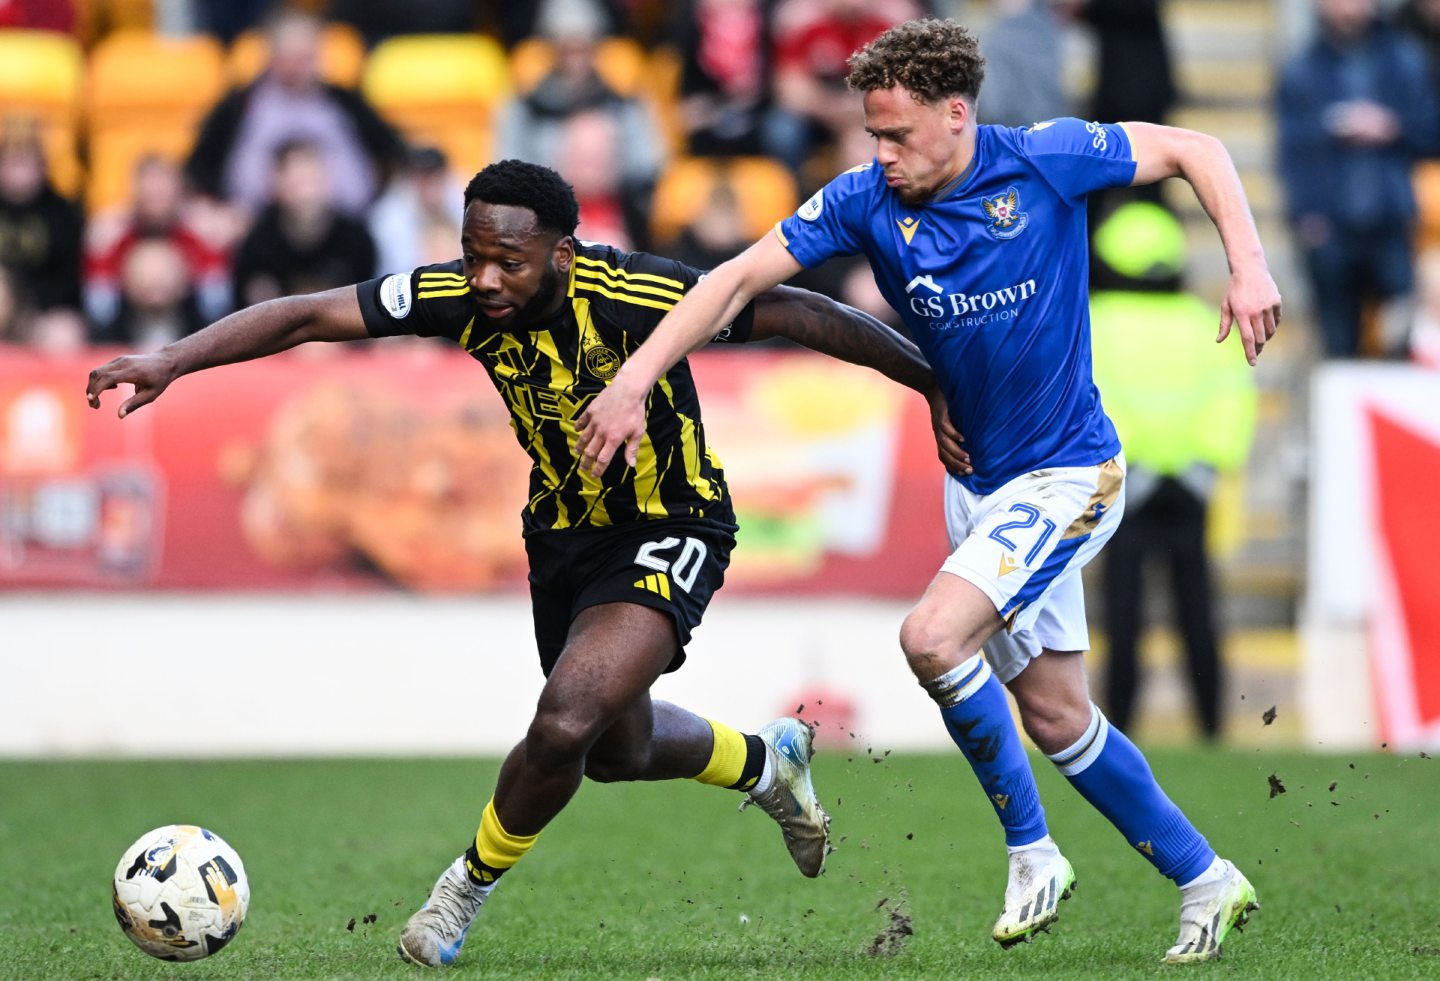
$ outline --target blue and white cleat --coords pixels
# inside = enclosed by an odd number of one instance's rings
[[[1182,891],[1182,900],[1179,935],[1176,944],[1167,951],[1163,962],[1173,964],[1201,962],[1220,958],[1221,946],[1231,929],[1240,931],[1248,919],[1249,913],[1260,908],[1255,889],[1243,874],[1226,860],[1226,875],[1217,881]]]
[[[1009,872],[1004,907],[992,930],[992,937],[1004,948],[1033,941],[1035,934],[1047,931],[1059,916],[1058,903],[1071,895],[1076,883],[1073,867],[1056,847],[1019,850],[1009,855]]]
[[[401,934],[397,950],[402,959],[417,965],[434,967],[452,965],[459,955],[469,929],[473,924],[487,896],[469,880],[462,855],[440,875],[424,907],[411,916]]]
[[[826,858],[831,848],[829,841],[830,817],[817,800],[811,780],[810,760],[813,755],[813,730],[801,720],[786,717],[773,721],[759,731],[758,736],[766,745],[773,776],[770,787],[762,793],[751,792],[741,806],[741,810],[753,803],[760,807],[780,825],[787,849],[801,872],[808,877],[818,877],[824,870]]]

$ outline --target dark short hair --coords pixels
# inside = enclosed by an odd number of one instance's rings
[[[465,189],[464,204],[466,208],[475,201],[498,205],[512,205],[527,208],[535,214],[539,227],[565,236],[573,236],[579,221],[579,208],[573,189],[554,169],[518,160],[508,159],[488,165],[474,176]]]
[[[909,21],[891,28],[849,58],[848,85],[854,90],[864,92],[901,86],[923,102],[932,103],[958,95],[977,99],[984,76],[984,58],[980,55],[977,38],[967,28],[952,20],[923,19]]]

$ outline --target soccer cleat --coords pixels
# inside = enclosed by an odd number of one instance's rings
[[[992,937],[1005,949],[1020,943],[1032,941],[1036,933],[1048,930],[1059,917],[1058,903],[1069,898],[1076,886],[1075,874],[1070,862],[1055,847],[1027,849],[1009,855],[1009,875],[1003,909],[992,930]]]
[[[781,718],[770,723],[759,731],[758,736],[764,742],[774,777],[770,787],[763,793],[751,792],[741,806],[741,810],[753,803],[759,806],[779,824],[789,853],[802,873],[808,877],[818,877],[824,870],[827,855],[830,850],[829,833],[830,817],[817,800],[812,784],[809,761],[813,755],[813,732],[807,724],[795,718]]]
[[[401,934],[397,951],[404,960],[423,966],[443,966],[452,964],[458,957],[468,932],[487,896],[470,881],[466,871],[464,856],[460,856],[440,875],[424,907],[411,916]]]
[[[1183,891],[1179,934],[1176,945],[1170,948],[1164,957],[1164,963],[1177,964],[1201,962],[1218,958],[1221,953],[1221,945],[1231,929],[1241,930],[1247,921],[1250,912],[1259,909],[1256,892],[1244,875],[1226,860],[1226,875],[1217,881]]]

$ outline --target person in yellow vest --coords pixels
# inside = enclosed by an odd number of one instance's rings
[[[1247,458],[1254,430],[1257,397],[1251,370],[1230,344],[1216,344],[1213,304],[1184,291],[1182,281],[1188,253],[1182,225],[1159,203],[1133,202],[1119,206],[1095,228],[1091,312],[1095,382],[1122,442],[1128,466],[1126,514],[1105,552],[1103,602],[1110,643],[1106,688],[1108,718],[1124,731],[1131,723],[1137,687],[1138,638],[1143,619],[1146,557],[1157,555],[1168,567],[1173,607],[1201,729],[1208,740],[1221,734],[1220,694],[1224,686],[1217,634],[1214,589],[1206,543],[1207,510],[1220,472],[1239,468]]]

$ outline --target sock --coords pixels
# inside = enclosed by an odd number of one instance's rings
[[[1093,703],[1091,722],[1084,735],[1074,745],[1048,757],[1086,800],[1106,817],[1159,872],[1179,884],[1196,879],[1210,867],[1217,857],[1206,841],[1160,787],[1142,753],[1121,731],[1113,727]]]
[[[523,857],[534,844],[539,835],[522,836],[512,835],[503,828],[494,809],[494,797],[486,805],[474,842],[465,852],[465,864],[469,877],[474,884],[481,887],[493,886],[499,877]]]
[[[973,769],[1002,824],[1007,846],[1029,845],[1049,835],[1032,770],[1010,712],[1004,689],[983,657],[978,653],[951,671],[922,685],[937,703],[949,733]]]
[[[1190,880],[1177,882],[1182,891],[1198,886],[1207,885],[1220,880],[1226,876],[1228,869],[1227,863],[1217,856],[1207,869],[1198,876]]]
[[[694,779],[705,784],[739,790],[752,790],[761,778],[768,762],[764,743],[758,736],[743,734],[723,724],[706,719],[714,734],[712,754],[709,763]]]

